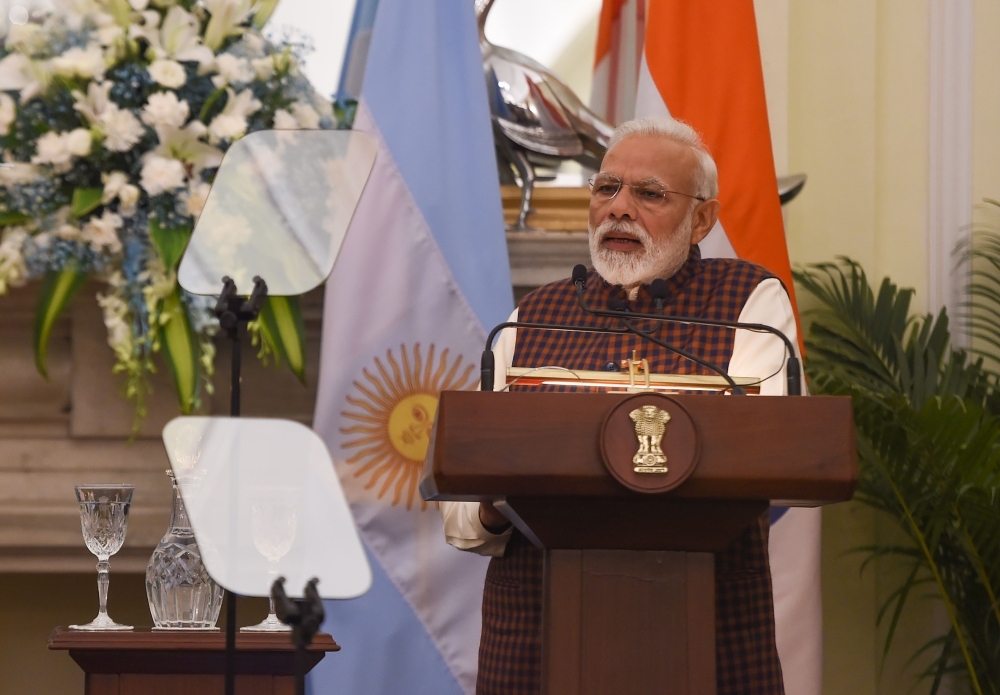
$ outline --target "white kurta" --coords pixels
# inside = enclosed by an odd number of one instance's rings
[[[763,379],[760,385],[760,395],[786,395],[785,363],[786,357],[784,342],[774,334],[737,329],[735,333],[733,350],[728,369],[730,375]],[[501,556],[513,530],[497,535],[492,534],[483,527],[478,514],[479,502],[440,502],[447,542],[457,548],[489,556]],[[739,322],[769,325],[783,332],[793,344],[798,354],[796,321],[788,296],[779,280],[773,278],[762,281],[750,295],[738,319]],[[511,367],[516,341],[516,329],[509,328],[502,331],[494,349],[498,374],[503,374],[499,366]],[[498,379],[493,388],[500,391],[504,386],[504,379]],[[516,321],[518,312],[516,308],[509,320]]]

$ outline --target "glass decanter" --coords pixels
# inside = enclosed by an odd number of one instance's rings
[[[189,521],[176,479],[171,471],[166,471],[172,482],[173,502],[169,528],[151,556],[146,573],[146,591],[155,629],[215,629],[223,601],[223,588],[211,578],[205,567]]]

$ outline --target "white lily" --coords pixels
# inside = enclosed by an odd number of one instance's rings
[[[175,159],[184,163],[189,170],[189,176],[194,177],[204,169],[217,167],[222,163],[223,152],[199,139],[205,134],[205,126],[195,119],[184,128],[173,128],[165,127],[156,129],[161,144],[150,154],[169,159]]]
[[[152,60],[171,59],[175,61],[185,61],[196,62],[203,68],[211,64],[214,58],[213,52],[203,44],[199,35],[199,25],[196,17],[179,6],[172,6],[166,15],[161,25],[157,26],[159,14],[151,10],[143,13],[144,24],[133,25],[130,33],[133,38],[144,37],[149,43],[148,57]]]
[[[50,64],[53,74],[71,78],[78,77],[85,79],[102,79],[106,67],[103,52],[99,44],[90,44],[85,49],[77,47],[71,48],[52,59]]]
[[[130,111],[121,108],[110,100],[108,95],[112,86],[110,82],[100,83],[90,82],[86,96],[75,89],[72,94],[75,103],[74,108],[94,127],[105,137],[104,145],[109,150],[123,152],[132,148],[141,138],[144,132],[142,124]]]
[[[205,31],[204,44],[214,51],[218,50],[222,43],[228,36],[242,34],[243,30],[241,26],[250,15],[255,6],[254,0],[205,0],[204,4],[211,14],[211,16]]]
[[[0,92],[0,135],[5,136],[9,133],[10,127],[16,119],[17,113],[16,105],[12,97],[5,93]]]
[[[21,103],[26,103],[42,93],[49,85],[52,75],[49,61],[39,60],[33,60],[20,53],[12,53],[0,60],[0,91],[10,91],[19,90]]]
[[[209,141],[214,144],[224,140],[232,142],[240,138],[245,134],[247,126],[247,117],[258,110],[263,105],[253,95],[250,90],[244,90],[236,96],[232,89],[227,88],[228,99],[223,111],[214,118],[209,126]]]

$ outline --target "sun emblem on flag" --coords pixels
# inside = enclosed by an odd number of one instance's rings
[[[409,350],[401,344],[397,355],[392,349],[386,351],[385,361],[376,356],[373,369],[362,369],[363,380],[353,381],[354,393],[347,395],[346,400],[352,409],[342,411],[341,415],[354,423],[339,430],[349,438],[341,445],[344,450],[354,450],[346,464],[356,467],[354,478],[366,478],[365,489],[378,488],[377,499],[381,499],[392,490],[392,506],[405,502],[407,509],[412,508],[428,447],[440,392],[444,390],[467,390],[475,386],[472,376],[474,365],[463,361],[461,356],[450,358],[448,349],[442,350],[437,358],[435,345],[431,345],[424,360],[420,346],[419,342]],[[428,506],[421,499],[421,510]]]

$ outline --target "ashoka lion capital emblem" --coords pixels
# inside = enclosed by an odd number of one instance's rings
[[[639,449],[633,457],[634,472],[638,474],[655,473],[668,473],[667,458],[662,450],[661,445],[667,424],[671,418],[670,414],[664,410],[654,405],[643,405],[630,412],[629,416],[635,422],[635,430],[639,443]]]

